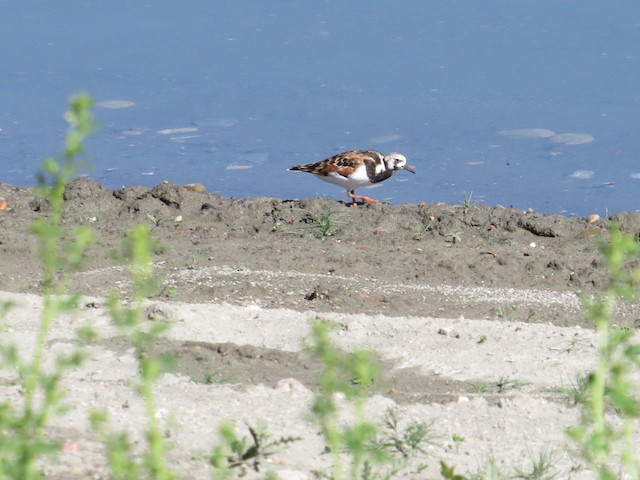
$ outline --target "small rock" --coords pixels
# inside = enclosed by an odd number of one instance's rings
[[[309,392],[310,390],[303,383],[298,380],[294,378],[286,378],[278,381],[274,387],[275,391],[286,392]]]
[[[437,333],[440,335],[449,336],[453,337],[454,338],[460,338],[460,334],[454,330],[447,328],[440,328]]]
[[[600,216],[597,214],[591,214],[586,217],[588,223],[594,223],[600,220]]]
[[[206,190],[203,184],[199,183],[191,183],[184,186],[185,190],[201,193],[205,192]]]
[[[165,204],[173,208],[180,209],[183,199],[183,195],[181,189],[176,185],[167,182],[163,182],[155,187],[150,191],[151,195]]]
[[[0,211],[2,211],[6,210],[8,205],[6,199],[2,197],[0,197]]]

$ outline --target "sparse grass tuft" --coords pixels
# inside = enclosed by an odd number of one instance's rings
[[[249,470],[260,472],[263,462],[279,451],[283,447],[302,438],[290,436],[272,440],[265,423],[259,423],[256,427],[246,424],[250,437],[245,436],[239,437],[232,422],[226,422],[220,425],[219,434],[223,442],[214,448],[209,460],[214,469],[214,478],[223,479],[236,478],[236,474],[240,477],[245,477]]]
[[[287,233],[293,233],[300,234],[306,232],[310,232],[318,238],[322,238],[332,236],[340,232],[341,230],[348,222],[343,220],[344,216],[341,210],[337,210],[332,208],[328,208],[319,212],[308,209],[298,209],[300,212],[300,218],[287,229],[283,231]]]
[[[556,454],[548,447],[544,447],[535,455],[528,451],[529,465],[526,469],[515,468],[514,473],[510,478],[525,480],[553,480],[558,477],[558,473],[554,466],[557,462],[558,459]]]
[[[590,384],[590,374],[577,374],[574,380],[567,386],[563,386],[554,390],[558,393],[569,400],[573,405],[582,405],[589,401],[591,395]]]
[[[461,243],[462,239],[462,232],[452,232],[445,234],[445,238],[447,238],[449,242],[455,245],[456,244]]]
[[[507,480],[509,477],[499,468],[493,455],[488,455],[480,466],[474,471],[467,475],[468,480]]]
[[[473,192],[471,192],[468,194],[465,192],[463,192],[463,198],[459,204],[455,205],[456,208],[460,208],[465,214],[470,210],[477,205],[477,202],[476,202],[472,200]]]
[[[423,211],[420,216],[421,216],[421,221],[414,236],[414,240],[420,240],[426,236],[429,232],[433,231],[436,223],[436,217],[433,215],[427,214]]]
[[[515,379],[510,379],[506,377],[500,377],[497,381],[493,382],[487,381],[477,381],[472,383],[472,387],[476,393],[493,393],[502,394],[512,390],[519,390],[528,383],[526,382]]]

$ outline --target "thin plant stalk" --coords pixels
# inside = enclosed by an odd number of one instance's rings
[[[39,449],[32,446],[46,446],[44,434],[61,394],[55,387],[61,372],[55,373],[47,379],[43,378],[42,366],[47,337],[53,321],[60,313],[73,308],[75,304],[75,297],[61,299],[56,296],[66,293],[63,286],[57,287],[56,281],[61,267],[65,266],[66,259],[60,256],[62,212],[65,188],[75,170],[76,160],[83,150],[83,140],[95,129],[95,122],[89,110],[93,102],[87,94],[81,94],[71,99],[70,109],[64,117],[69,125],[62,162],[54,158],[48,158],[43,163],[43,172],[39,176],[42,191],[50,206],[50,216],[46,219],[42,219],[34,224],[33,230],[37,237],[39,246],[39,254],[43,264],[43,310],[33,353],[30,361],[22,370],[24,394],[24,416],[18,427],[18,433],[20,449],[18,467],[23,470],[17,474],[23,478],[32,478],[37,475],[35,463],[39,455]],[[50,387],[43,389],[45,397],[39,412],[34,405],[36,392],[47,380]],[[87,234],[80,242],[84,248],[89,242]]]

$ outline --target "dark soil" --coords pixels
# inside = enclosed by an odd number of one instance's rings
[[[114,259],[114,251],[120,248],[127,231],[141,222],[149,227],[157,244],[155,251],[156,269],[165,286],[160,294],[177,301],[249,303],[256,302],[263,306],[394,315],[501,317],[507,306],[511,320],[551,322],[561,325],[585,322],[573,312],[551,307],[549,312],[520,308],[518,301],[470,306],[443,292],[460,287],[523,289],[591,295],[604,289],[608,275],[596,245],[598,240],[606,241],[611,224],[618,223],[622,230],[640,236],[640,213],[620,213],[597,221],[480,205],[370,205],[348,208],[337,202],[323,199],[279,200],[266,198],[226,199],[214,194],[189,191],[180,186],[164,183],[153,188],[137,187],[109,190],[89,179],[77,179],[67,186],[63,222],[70,227],[83,224],[95,231],[96,241],[82,273],[75,275],[76,286],[88,294],[101,295],[122,284],[125,276]],[[41,267],[31,227],[35,219],[49,214],[48,204],[31,189],[0,184],[0,196],[6,198],[9,208],[0,213],[0,290],[38,292]]]

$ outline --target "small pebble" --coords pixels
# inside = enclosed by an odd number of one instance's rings
[[[590,214],[587,218],[587,222],[590,223],[594,223],[600,220],[600,216],[597,214]]]
[[[8,205],[6,199],[2,197],[0,197],[0,211],[2,211],[6,210]]]

